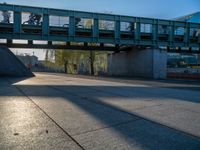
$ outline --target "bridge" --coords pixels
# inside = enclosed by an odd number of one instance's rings
[[[2,12],[0,27],[0,39],[4,39],[4,42],[1,42],[0,45],[6,46],[10,48],[29,48],[62,49],[90,50],[92,55],[92,50],[97,50],[113,51],[115,52],[108,56],[108,69],[110,75],[126,75],[155,78],[166,78],[167,52],[188,53],[200,53],[200,24],[196,23],[192,23],[170,20],[147,18],[97,13],[77,11],[35,7],[4,4],[0,4],[0,12]],[[42,41],[39,44],[35,41]]]
[[[16,48],[44,48],[67,49],[103,50],[114,51],[123,50],[123,47],[146,47],[150,46],[157,47],[163,47],[169,51],[177,52],[200,53],[200,33],[195,31],[200,31],[200,24],[196,23],[191,23],[178,21],[149,18],[127,16],[97,13],[77,11],[56,9],[35,7],[4,4],[0,4],[0,11],[9,11],[11,14],[11,22],[7,23],[0,23],[0,39],[6,39],[6,42],[1,43],[0,45]],[[23,19],[26,13],[40,14],[42,16],[42,20],[40,24],[32,24],[24,22]],[[65,23],[58,25],[51,25],[52,17],[59,17],[66,21]],[[84,25],[77,25],[76,21],[77,17],[83,20],[88,20],[92,23],[89,28]],[[48,41],[46,44],[34,44],[34,40]],[[102,28],[102,24],[107,22],[112,27],[108,28]],[[27,40],[27,43],[14,43],[13,40]],[[61,45],[52,43],[55,41],[60,41],[66,43]],[[132,28],[128,30],[126,27],[130,27],[132,24]],[[73,43],[80,43],[78,44],[71,44]]]

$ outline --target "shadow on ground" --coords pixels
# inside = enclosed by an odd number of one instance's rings
[[[130,148],[136,146],[146,150],[165,149],[200,149],[200,138],[171,128],[153,121],[147,118],[142,117],[130,112],[124,110],[111,104],[98,100],[102,97],[111,98],[117,98],[125,100],[130,97],[135,97],[145,99],[157,99],[168,98],[170,99],[177,98],[177,92],[174,93],[174,89],[160,89],[159,94],[156,87],[141,87],[137,86],[133,87],[127,86],[89,86],[59,85],[29,85],[18,84],[14,85],[10,85],[16,87],[26,96],[30,97],[34,97],[55,98],[60,97],[66,101],[66,103],[70,102],[71,103],[85,112],[97,120],[98,120],[107,127],[111,127],[113,131],[121,136],[126,142],[130,144]],[[196,103],[200,102],[198,95],[191,97],[187,97],[179,95],[179,100],[187,101]],[[118,117],[127,117],[133,118],[126,120],[122,123],[115,121],[121,119]],[[22,78],[16,80],[14,79],[9,79],[11,84],[24,79]],[[74,136],[81,139],[81,134],[74,134]],[[43,99],[34,102],[39,105],[41,100]],[[90,140],[97,138],[94,134]],[[85,134],[91,134],[88,130]],[[189,90],[184,92],[190,92]],[[100,141],[102,139],[96,139]],[[2,96],[7,96],[3,94]]]

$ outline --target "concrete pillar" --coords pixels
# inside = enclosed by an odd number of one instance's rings
[[[118,53],[116,53],[110,54],[108,56],[108,74],[114,76],[125,76],[129,74],[128,69],[128,62],[127,57],[128,59],[128,53],[122,52]]]
[[[167,72],[167,52],[163,50],[161,50],[157,48],[151,48],[149,49],[144,49],[142,50],[134,49],[130,51],[126,52],[114,53],[108,56],[108,73],[109,75],[120,76],[129,76],[142,77],[158,79],[162,79],[166,78]]]

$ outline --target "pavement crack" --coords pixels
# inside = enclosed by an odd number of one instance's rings
[[[21,94],[22,93],[26,98],[27,96],[27,100],[28,98],[38,109],[42,111],[45,115],[46,116],[59,128],[74,142],[83,150],[85,150],[85,148],[74,138],[62,127],[51,117],[36,103],[35,104],[34,100],[31,99],[22,89],[17,86],[15,86]]]

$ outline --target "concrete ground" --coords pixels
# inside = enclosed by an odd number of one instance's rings
[[[114,79],[106,78],[95,79],[69,76],[62,74],[57,74],[37,73],[35,77],[27,79],[17,78],[0,78],[0,150],[9,149],[14,150],[33,149],[48,150],[73,149],[100,150],[105,149],[112,150],[126,150],[130,149],[143,150],[200,150],[200,84],[195,82],[171,81],[154,81]]]

